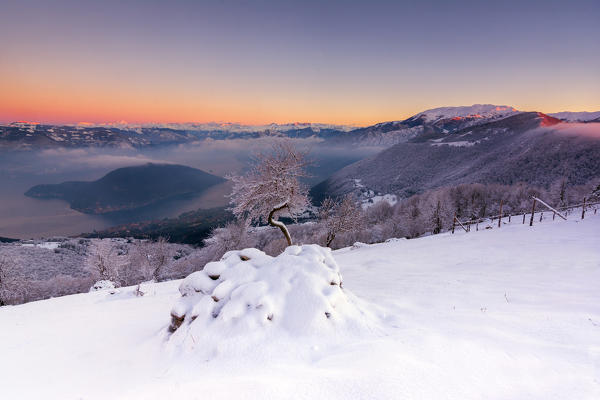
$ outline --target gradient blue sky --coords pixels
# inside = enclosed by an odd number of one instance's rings
[[[546,112],[600,110],[600,1],[447,1],[134,1],[62,1],[26,0],[2,2],[0,17],[0,121],[39,120],[47,122],[112,121],[148,122],[221,121],[248,123],[289,122],[293,121],[365,124],[403,118],[427,108],[478,103],[507,104],[520,109]]]

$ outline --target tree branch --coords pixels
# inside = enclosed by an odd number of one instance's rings
[[[288,246],[292,245],[291,237],[287,228],[283,222],[273,219],[275,213],[289,206],[287,202],[279,206],[272,209],[268,216],[268,221],[269,225],[279,228],[282,232],[287,240]]]

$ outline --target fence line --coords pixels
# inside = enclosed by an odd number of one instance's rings
[[[538,202],[552,212],[552,221],[557,215],[566,221],[570,211],[578,208],[582,208],[581,219],[584,219],[587,211],[593,210],[593,214],[597,214],[598,208],[600,208],[600,201],[590,202],[585,197],[582,203],[554,208],[538,197],[532,196],[532,207],[531,212],[523,212],[522,224],[525,224],[527,214],[531,214],[529,226],[533,226],[535,215],[539,213],[540,217],[539,222],[542,222],[544,218],[544,211],[536,211],[535,209]],[[511,213],[502,214],[503,201],[501,199],[500,204],[500,211],[498,215],[489,217],[484,217],[462,221],[457,216],[455,212],[451,231],[453,235],[457,224],[467,233],[471,231],[471,226],[475,225],[478,232],[479,224],[486,221],[493,223],[496,218],[498,219],[498,227],[502,227],[502,219],[508,218],[509,224],[513,216],[521,215],[521,212],[515,214]],[[490,226],[485,229],[490,229]],[[563,211],[564,215],[560,212]]]

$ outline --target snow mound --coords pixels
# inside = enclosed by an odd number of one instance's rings
[[[371,331],[374,321],[370,314],[362,311],[358,300],[344,289],[339,269],[329,249],[315,245],[289,246],[280,256],[272,257],[256,249],[227,252],[220,261],[208,263],[202,271],[194,272],[182,281],[179,290],[181,294],[171,311],[170,342],[180,344],[202,343],[203,348],[219,347],[228,339],[239,339],[237,343],[249,343],[245,338],[265,338],[270,335],[281,337],[343,335]]]
[[[116,287],[115,285],[112,281],[108,280],[99,280],[91,287],[89,291],[92,292],[107,290],[110,290],[111,293],[116,293]]]

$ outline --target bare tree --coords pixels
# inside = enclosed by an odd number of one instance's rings
[[[600,198],[600,184],[597,184],[592,190],[589,196],[591,198]]]
[[[361,230],[363,223],[363,215],[362,211],[352,196],[347,194],[341,201],[337,202],[330,198],[324,200],[319,210],[319,219],[324,226],[326,231],[326,246],[330,247],[337,234]]]
[[[308,164],[306,154],[297,150],[288,142],[279,142],[274,144],[271,152],[258,155],[249,172],[243,176],[231,176],[230,178],[233,182],[233,189],[231,199],[234,214],[238,219],[247,220],[251,223],[265,222],[274,227],[279,228],[285,237],[288,245],[292,244],[291,236],[285,224],[277,219],[280,215],[295,218],[308,207],[309,203],[306,189],[300,184],[299,179],[308,175],[305,170]]]
[[[433,226],[432,234],[440,234],[443,228],[442,217],[442,207],[441,202],[438,198],[436,205],[433,210],[431,217],[431,222]]]
[[[119,278],[119,267],[118,250],[113,244],[110,239],[102,239],[98,240],[94,240],[92,246],[90,246],[87,261],[86,259],[87,268],[98,280],[106,280],[117,283]]]
[[[164,269],[173,258],[173,253],[170,247],[167,239],[163,237],[159,237],[156,241],[151,241],[139,240],[134,246],[131,262],[137,267],[137,271],[142,275],[143,279],[150,280],[159,281]]]
[[[211,260],[218,259],[222,257],[226,252],[231,250],[242,249],[246,247],[252,247],[249,237],[246,224],[242,221],[237,221],[229,222],[223,227],[215,228],[209,237],[204,240],[205,249],[210,255]]]
[[[550,193],[551,199],[556,207],[563,207],[567,205],[567,178],[561,178],[553,183],[550,187]]]

